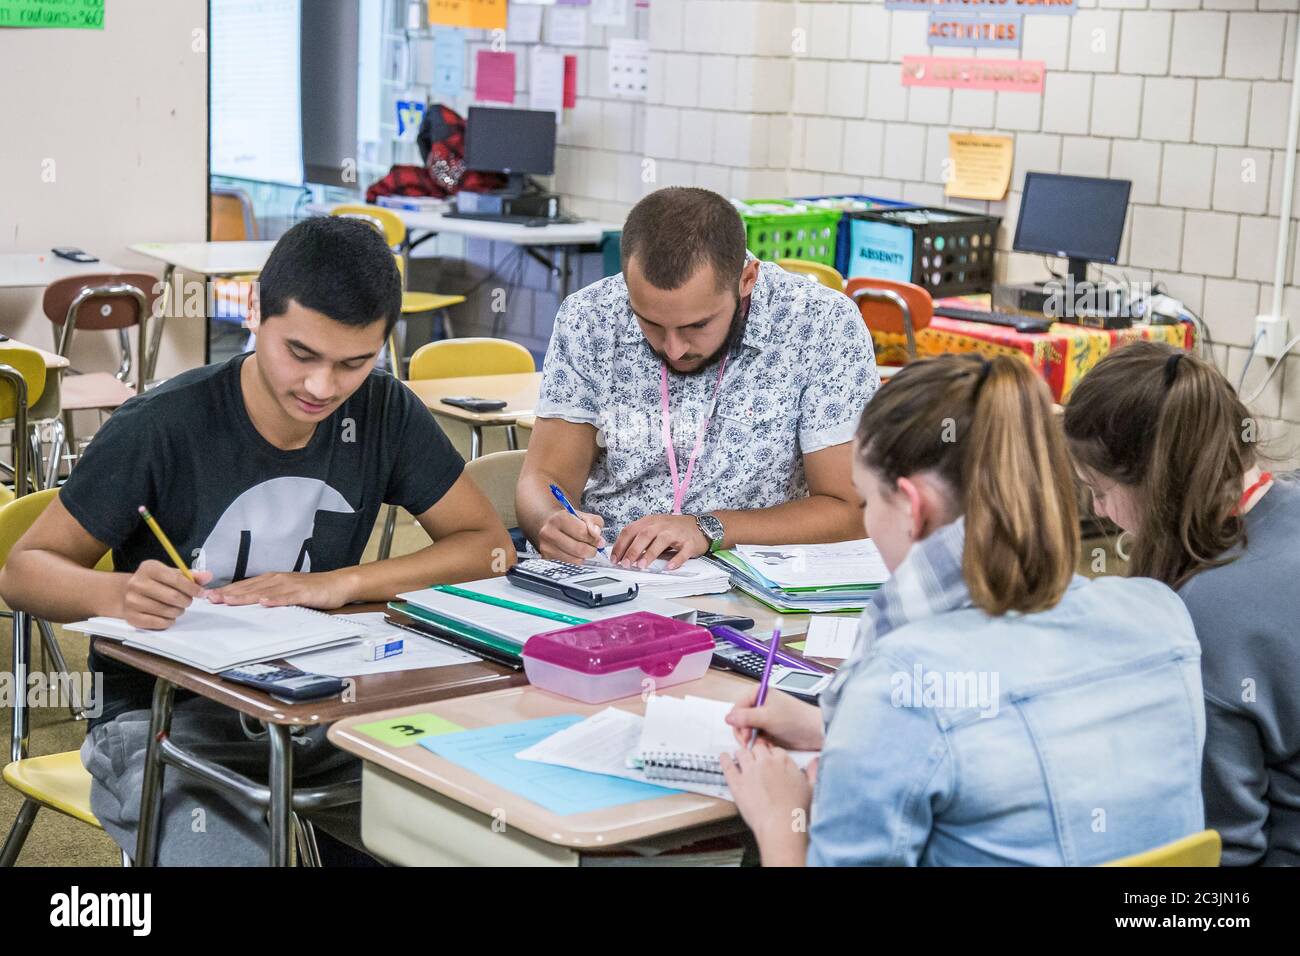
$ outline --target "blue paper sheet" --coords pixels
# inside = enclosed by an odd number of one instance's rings
[[[621,778],[517,759],[515,754],[584,719],[578,715],[564,715],[428,737],[419,742],[425,748],[495,784],[536,803],[557,815],[566,816],[674,794],[679,791]]]

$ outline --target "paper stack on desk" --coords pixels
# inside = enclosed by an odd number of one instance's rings
[[[743,545],[716,553],[710,559],[730,571],[733,586],[780,613],[800,613],[862,610],[889,576],[878,550],[870,538],[829,544],[772,546]]]

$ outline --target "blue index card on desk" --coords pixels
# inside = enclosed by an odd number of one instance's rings
[[[578,715],[563,715],[427,737],[419,742],[423,747],[497,785],[531,801],[558,815],[567,816],[674,794],[678,791],[636,781],[515,758],[515,754],[584,719]]]

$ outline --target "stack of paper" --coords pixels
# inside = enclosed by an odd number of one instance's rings
[[[862,610],[889,575],[878,550],[870,539],[829,544],[775,546],[741,545],[734,549],[719,552],[711,558],[730,572],[733,585],[780,613],[797,613]]]
[[[727,592],[730,588],[730,576],[726,570],[700,558],[687,560],[681,568],[670,571],[662,570],[667,562],[662,559],[656,560],[645,570],[631,570],[610,563],[608,559],[597,557],[584,562],[585,566],[599,567],[609,575],[619,580],[637,584],[641,595],[668,599]]]
[[[122,641],[125,645],[160,655],[212,673],[247,664],[277,659],[290,654],[323,648],[354,641],[366,631],[364,624],[299,607],[263,607],[259,605],[232,606],[199,599],[194,601],[167,630],[138,629],[119,619],[97,617],[78,623],[66,625],[67,629],[105,638]]]

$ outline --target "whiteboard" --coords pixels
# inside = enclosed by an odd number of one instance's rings
[[[303,181],[301,118],[300,21],[302,0],[211,0],[211,173],[215,175],[299,186]]]

